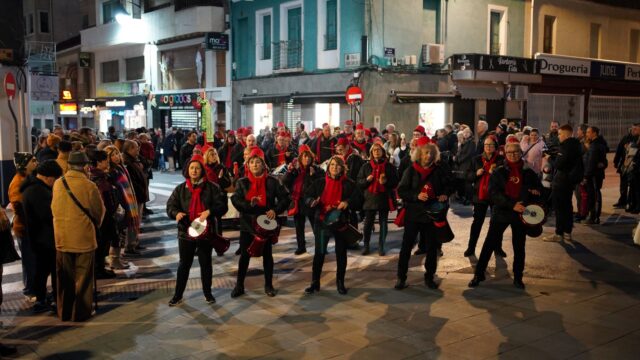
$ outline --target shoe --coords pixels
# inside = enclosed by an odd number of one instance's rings
[[[521,289],[525,289],[525,285],[522,280],[523,279],[514,279],[513,283],[516,288]]]
[[[370,249],[369,245],[364,245],[363,252],[362,250],[362,255],[364,255],[365,256],[370,254]]]
[[[600,223],[600,219],[598,218],[590,218],[585,221],[585,224],[591,225],[595,225]]]
[[[494,252],[496,256],[499,256],[503,258],[507,257],[507,255],[504,251],[503,249],[496,249]]]
[[[542,241],[547,242],[559,242],[562,240],[562,236],[557,234],[552,235],[546,236],[542,238]]]
[[[387,253],[383,250],[385,249],[379,249],[378,254],[380,256],[385,256],[386,254]]]
[[[574,223],[582,223],[585,219],[585,217],[578,215],[577,214],[574,218]]]
[[[434,281],[433,277],[425,275],[425,284],[428,288],[433,289],[437,289],[439,285]]]
[[[344,284],[344,281],[342,280],[337,280],[336,285],[337,285],[337,289],[338,293],[342,295],[346,295],[347,294],[347,290]]]
[[[35,314],[43,313],[46,312],[50,311],[50,306],[49,306],[43,302],[39,301],[36,301],[36,302],[32,308],[32,312]]]
[[[631,209],[627,209],[626,212],[628,212],[632,214],[638,214],[640,213],[640,209],[638,208],[629,208]]]
[[[114,270],[120,270],[129,269],[130,267],[131,266],[127,263],[125,264],[120,261],[120,258],[114,258],[116,259],[112,259],[110,266],[111,269]]]
[[[216,252],[216,254],[219,258],[220,257],[224,256],[224,253],[218,252]]]
[[[320,288],[320,284],[319,281],[312,281],[312,282],[309,287],[304,290],[305,294],[310,295],[314,293],[315,292],[319,292]]]
[[[168,304],[170,307],[174,307],[179,305],[182,304],[183,300],[183,298],[178,298],[174,296],[169,302]]]
[[[245,294],[245,292],[244,287],[243,287],[236,285],[233,290],[232,289],[231,296],[232,298],[236,298]]]
[[[418,248],[414,253],[414,255],[422,255],[426,253],[426,250],[425,250]]]
[[[406,279],[398,278],[394,287],[397,290],[402,290],[408,287],[408,286],[406,283]]]
[[[136,257],[141,255],[141,252],[135,249],[127,249],[124,251],[124,255],[127,256],[132,257]]]
[[[473,249],[467,249],[464,253],[464,257],[470,257],[475,256],[475,253]]]
[[[277,293],[277,292],[273,287],[273,286],[268,285],[270,286],[265,286],[265,294],[270,297],[275,297]]]
[[[565,241],[571,242],[572,240],[572,234],[570,233],[565,233],[562,235],[562,239]]]
[[[17,353],[17,349],[16,348],[12,346],[8,346],[1,344],[0,345],[0,356],[8,356],[13,355]]]
[[[146,207],[143,208],[143,213],[149,215],[154,214],[154,212]]]
[[[304,249],[299,249],[301,248],[297,249],[296,250],[294,253],[295,255],[299,255],[303,254],[307,252],[307,250],[303,248]]]
[[[478,275],[474,275],[474,276],[470,282],[469,282],[468,286],[473,288],[479,286],[480,282],[484,281],[485,280],[485,276],[484,275],[480,276]]]
[[[205,300],[207,304],[212,304],[216,303],[216,301],[215,297],[211,294],[207,294],[206,296],[205,294]]]

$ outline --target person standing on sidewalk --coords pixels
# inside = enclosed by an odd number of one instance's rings
[[[169,165],[168,171],[174,172],[176,168],[176,163],[175,159],[178,148],[177,149],[177,145],[176,134],[177,130],[174,126],[164,140],[162,144],[163,152],[164,157],[166,158]]]
[[[92,316],[92,302],[94,294],[94,257],[97,246],[96,229],[100,227],[105,213],[105,209],[97,186],[88,179],[90,161],[84,152],[71,152],[69,159],[69,171],[61,178],[55,181],[53,188],[53,199],[51,205],[56,248],[57,296],[58,316],[63,321],[84,321]]]
[[[125,167],[129,175],[133,189],[137,202],[137,207],[141,213],[144,205],[149,199],[148,182],[144,167],[139,155],[139,146],[134,140],[126,140],[123,146],[123,150],[122,154]],[[145,248],[139,244],[139,239],[140,217],[138,217],[138,222],[137,226],[128,228],[126,247],[124,253],[126,256],[137,256],[141,255],[140,250]]]
[[[573,137],[573,128],[568,124],[560,127],[558,133],[559,145],[555,160],[555,174],[552,181],[551,196],[556,219],[555,234],[551,236],[544,237],[542,241],[550,241],[557,242],[563,240],[572,242],[573,214],[572,202],[573,190],[583,177],[584,172],[581,147],[579,140]]]
[[[640,123],[636,123],[630,128],[628,134],[625,135],[617,145],[613,163],[617,173],[620,174],[620,196],[617,202],[613,206],[614,208],[623,209],[627,206],[629,198],[629,176],[627,176],[627,172],[625,166],[625,162],[628,152],[629,144],[637,143],[640,133]]]
[[[178,266],[176,286],[174,295],[169,302],[169,306],[179,305],[183,300],[183,295],[188,281],[190,269],[197,253],[200,266],[202,288],[206,302],[210,304],[216,303],[212,291],[212,255],[213,247],[211,237],[216,230],[216,223],[228,210],[226,195],[217,184],[208,180],[206,175],[204,159],[201,155],[194,155],[185,165],[185,175],[186,181],[176,187],[167,202],[166,208],[167,214],[170,218],[176,220],[178,225],[178,243],[180,260]],[[203,238],[194,238],[189,235],[188,230],[192,222],[197,219],[207,221],[208,229]]]
[[[589,202],[589,215],[586,224],[599,224],[602,206],[602,197],[601,190],[605,176],[605,169],[609,165],[606,157],[609,150],[608,146],[605,140],[600,134],[600,129],[594,126],[590,126],[587,130],[586,135],[589,145],[586,155],[586,160],[584,172],[584,181],[586,184]]]

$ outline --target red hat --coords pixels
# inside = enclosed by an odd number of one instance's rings
[[[364,131],[366,136],[371,136],[371,132],[370,129],[366,129],[365,127]]]
[[[236,132],[238,136],[239,135],[244,135],[245,129],[246,128],[241,127],[239,128],[238,128]]]
[[[202,151],[202,146],[200,144],[196,144],[194,147],[194,150],[197,150]]]
[[[421,147],[432,143],[432,141],[426,136],[422,136],[416,140],[416,147]]]
[[[285,131],[281,131],[279,132],[278,132],[277,136],[280,137],[289,138],[290,136],[291,135],[287,132]]]
[[[420,125],[418,125],[414,130],[414,132],[418,132],[420,133],[424,136],[426,136],[426,132],[424,127]]]
[[[285,127],[285,123],[281,121],[279,122],[278,122],[276,127]]]
[[[356,130],[364,130],[364,126],[363,123],[358,123],[356,126]]]
[[[345,137],[340,137],[338,140],[337,145],[349,146],[349,140]]]
[[[214,149],[213,148],[211,145],[207,144],[205,144],[201,149],[201,151],[203,155],[207,153],[210,149]]]
[[[353,120],[346,120],[345,123],[345,125],[352,126],[353,124]]]
[[[229,130],[228,135],[229,136],[234,136],[235,138],[235,132],[233,130]]]
[[[300,145],[298,149],[299,154],[302,154],[304,152],[311,152],[311,150],[309,146],[305,144],[301,145]]]
[[[508,136],[506,143],[519,143],[519,141],[516,136],[510,136],[509,138]]]
[[[378,145],[383,146],[383,144],[384,144],[382,139],[378,137],[376,137],[373,141],[373,145]]]
[[[252,149],[248,159],[250,159],[257,156],[258,157],[262,159],[263,161],[265,160],[265,156],[263,150],[257,146],[253,148]]]

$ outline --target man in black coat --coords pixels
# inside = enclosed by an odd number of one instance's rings
[[[584,170],[582,160],[582,156],[581,145],[578,139],[573,137],[573,128],[567,124],[559,128],[558,135],[559,142],[558,151],[555,160],[555,174],[552,181],[551,196],[556,217],[555,234],[544,238],[543,241],[572,241],[573,215],[572,200],[573,190],[583,177]]]
[[[331,128],[328,123],[323,124],[322,133],[317,136],[310,146],[311,150],[315,153],[316,157],[316,162],[320,164],[329,159],[335,154],[335,147],[337,143],[337,139],[331,136]]]
[[[589,215],[586,224],[599,224],[602,205],[602,199],[601,190],[605,176],[605,170],[608,164],[606,156],[609,150],[607,143],[600,134],[600,129],[594,126],[590,126],[587,130],[586,137],[589,143],[589,147],[586,154],[586,161],[584,165],[584,182],[586,183],[589,205]]]
[[[617,173],[620,174],[620,196],[617,202],[612,206],[615,208],[619,208],[624,209],[628,203],[629,191],[629,178],[625,173],[624,164],[627,154],[628,145],[632,143],[637,143],[640,133],[640,123],[632,125],[634,126],[629,129],[629,133],[624,136],[618,144],[614,158],[613,163]]]
[[[197,142],[197,133],[194,131],[192,131],[187,134],[187,141],[181,146],[180,151],[180,164],[186,164],[191,158],[193,154],[193,151]]]

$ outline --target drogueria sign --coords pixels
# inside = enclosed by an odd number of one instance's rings
[[[604,61],[592,59],[544,54],[539,53],[534,56],[539,61],[540,67],[540,73],[547,75],[555,75],[585,77],[603,79],[617,80],[640,81],[640,64],[627,63],[610,61]]]

